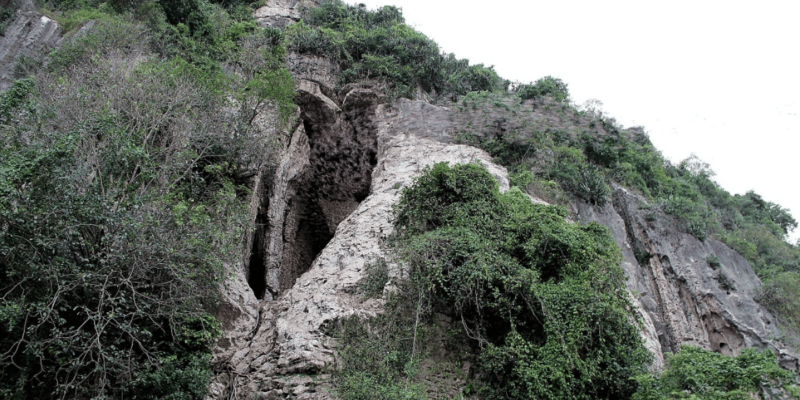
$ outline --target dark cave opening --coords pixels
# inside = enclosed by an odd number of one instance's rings
[[[377,131],[369,116],[373,111],[371,107],[350,109],[341,114],[331,115],[316,112],[320,108],[315,105],[316,98],[306,98],[300,101],[303,121],[303,128],[309,143],[309,164],[304,174],[293,182],[294,195],[289,203],[283,232],[284,250],[279,279],[281,292],[293,286],[297,278],[309,270],[317,257],[333,238],[339,224],[353,212],[370,194],[372,171],[377,163]]]
[[[313,181],[304,183],[304,190],[299,191],[289,204],[284,233],[284,252],[279,279],[280,291],[286,290],[294,285],[296,279],[308,270],[318,255],[327,245],[333,237],[333,232],[330,228],[324,212],[319,203]]]
[[[263,242],[264,232],[266,226],[265,215],[259,214],[256,219],[256,230],[253,235],[251,250],[248,265],[247,278],[248,284],[253,291],[256,298],[260,300],[264,298],[266,291],[267,284],[266,279],[265,246]]]
[[[369,196],[372,180],[372,172],[377,162],[377,129],[372,119],[377,104],[375,98],[367,96],[361,101],[352,101],[343,110],[330,107],[338,98],[335,94],[324,91],[331,99],[320,93],[301,90],[296,102],[300,108],[300,125],[295,131],[286,160],[290,160],[293,164],[281,164],[278,173],[265,180],[254,231],[246,270],[248,284],[258,299],[274,299],[295,285],[297,279],[309,270],[317,258],[332,240],[339,225]],[[275,201],[276,210],[268,210],[271,201]],[[274,179],[289,179],[280,182]]]

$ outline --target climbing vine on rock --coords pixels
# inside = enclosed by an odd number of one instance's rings
[[[650,358],[638,334],[635,313],[625,290],[619,250],[604,227],[597,224],[580,225],[566,222],[566,210],[560,207],[535,204],[517,188],[500,194],[497,181],[483,167],[473,164],[451,166],[441,163],[428,168],[412,186],[404,190],[396,209],[394,248],[407,269],[407,275],[429,300],[430,311],[450,315],[480,355],[477,391],[487,398],[525,399],[530,398],[565,399],[628,398],[637,387],[630,378],[643,372]]]

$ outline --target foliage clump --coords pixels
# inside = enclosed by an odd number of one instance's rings
[[[716,255],[712,254],[712,255],[708,256],[706,261],[709,266],[710,267],[715,270],[719,269],[721,267],[721,263],[719,259]]]
[[[551,76],[547,76],[537,80],[536,82],[528,84],[519,84],[514,88],[514,92],[523,100],[532,99],[541,99],[547,97],[552,97],[555,101],[569,103],[570,97],[567,84],[560,79]]]
[[[396,210],[394,247],[408,269],[407,273],[430,310],[450,315],[480,354],[480,394],[493,398],[625,398],[635,390],[635,384],[626,379],[642,372],[650,356],[644,348],[635,323],[635,313],[626,293],[619,251],[605,228],[597,224],[579,225],[565,222],[566,211],[562,207],[537,205],[516,188],[501,195],[496,181],[483,167],[474,164],[450,166],[440,163],[426,169],[410,188],[404,189]]]
[[[363,5],[349,5],[339,0],[334,0],[306,10],[303,23],[296,24],[288,28],[289,48],[303,54],[312,54],[326,57],[338,63],[340,69],[339,80],[341,85],[366,80],[379,80],[389,84],[396,95],[413,98],[418,88],[433,95],[449,94],[455,96],[474,91],[491,91],[507,87],[508,83],[502,80],[492,68],[480,64],[471,66],[467,60],[457,58],[451,54],[443,54],[436,43],[421,33],[406,25],[400,10],[393,6],[385,6],[375,10],[369,10]]]
[[[747,400],[756,398],[766,390],[780,390],[787,386],[787,390],[796,392],[796,387],[789,386],[793,381],[793,373],[778,367],[776,356],[769,350],[761,351],[751,348],[742,350],[740,356],[730,357],[689,345],[681,347],[679,354],[670,355],[666,361],[666,367],[660,375],[642,374],[635,378],[640,387],[632,399],[636,400],[687,399],[708,400],[726,399],[735,400]]]
[[[112,3],[53,1],[45,3],[66,18],[103,14],[85,34],[72,36],[0,97],[0,398],[204,399],[212,373],[209,353],[221,330],[210,310],[215,307],[221,281],[226,278],[224,265],[237,262],[248,214],[245,198],[254,172],[275,162],[278,134],[293,113],[294,83],[285,67],[285,49],[280,31],[257,29],[253,19],[239,20],[223,6],[203,1],[183,19],[168,20],[170,2]]]
[[[12,22],[17,8],[17,1],[9,1],[1,7],[0,5],[0,36],[4,35],[6,29],[8,24]]]

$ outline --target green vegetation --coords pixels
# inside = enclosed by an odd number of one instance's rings
[[[259,28],[250,15],[255,4],[237,0],[45,0],[39,6],[70,33],[95,22],[42,60],[23,60],[15,73],[19,78],[0,98],[0,397],[12,399],[203,399],[211,376],[210,353],[221,327],[208,310],[214,308],[226,264],[237,263],[247,218],[246,199],[254,172],[274,165],[281,132],[295,118],[294,83],[286,66],[287,52],[327,57],[339,66],[339,86],[373,80],[394,96],[423,97],[453,106],[460,140],[484,148],[511,171],[512,190],[500,194],[495,180],[481,166],[436,164],[404,192],[395,212],[395,233],[389,243],[400,266],[396,280],[385,260],[370,262],[359,292],[366,298],[386,297],[386,314],[367,320],[351,317],[328,327],[341,345],[334,378],[342,399],[417,399],[463,395],[502,399],[685,398],[745,398],[767,386],[782,387],[792,376],[778,368],[773,354],[746,350],[735,359],[688,347],[670,359],[663,376],[645,373],[650,357],[639,338],[634,311],[625,290],[619,251],[603,226],[567,223],[565,208],[531,204],[523,190],[556,204],[567,204],[575,197],[601,208],[608,203],[615,184],[640,192],[649,202],[648,221],[664,218],[701,240],[716,237],[745,256],[765,283],[758,298],[780,321],[789,343],[800,346],[800,249],[783,239],[797,224],[787,210],[752,193],[732,196],[718,186],[709,167],[693,157],[674,166],[664,159],[640,129],[626,130],[596,110],[573,107],[566,84],[553,76],[512,87],[491,68],[442,53],[435,42],[406,25],[399,9],[389,6],[372,11],[335,0],[304,11],[304,20],[283,31]],[[13,16],[13,7],[0,10],[0,34]],[[444,374],[469,383],[457,386],[430,378]],[[721,270],[716,277],[723,290],[736,290]],[[652,256],[637,246],[636,256],[643,264]],[[707,265],[718,270],[721,262],[711,255]],[[462,370],[473,363],[473,376]]]
[[[568,85],[560,79],[550,76],[546,76],[533,83],[527,84],[519,84],[514,88],[514,92],[523,100],[532,99],[541,99],[549,97],[559,102],[569,102],[569,96]]]
[[[481,166],[437,164],[423,173],[410,188],[404,189],[396,211],[394,248],[406,268],[403,273],[409,279],[399,291],[407,300],[394,303],[394,311],[412,323],[401,324],[410,343],[395,339],[406,346],[393,370],[412,382],[419,321],[432,325],[432,316],[442,314],[455,321],[452,326],[478,355],[480,379],[472,387],[480,396],[491,398],[627,398],[637,387],[629,378],[642,373],[651,356],[643,347],[635,322],[636,315],[627,297],[618,249],[605,228],[593,223],[588,225],[569,224],[565,219],[566,213],[562,207],[535,205],[517,189],[501,194],[495,179]],[[351,379],[383,381],[374,368],[354,368],[343,372],[345,383]],[[352,342],[343,349],[345,353],[367,351],[367,339]],[[357,396],[348,383],[340,387],[344,398],[374,398]],[[388,377],[384,382],[399,382]],[[390,316],[389,321],[402,320]]]
[[[169,2],[95,4],[52,1],[45,4],[65,22],[64,27],[72,30],[92,18],[95,27],[72,38],[40,64],[32,64],[11,88],[0,95],[0,299],[0,397],[11,399],[86,398],[129,399],[203,399],[211,377],[210,348],[220,333],[219,324],[208,311],[216,305],[219,283],[226,278],[224,265],[237,262],[247,220],[247,186],[255,170],[275,162],[273,155],[281,139],[269,131],[287,124],[294,113],[294,84],[286,68],[282,32],[257,29],[253,20],[238,20],[222,6],[202,1],[193,2],[188,13],[169,20],[177,12]],[[272,127],[255,124],[256,115],[266,116]]]
[[[452,96],[463,95],[469,92],[503,89],[508,86],[508,82],[502,80],[491,67],[486,67],[480,64],[470,66],[467,60],[458,59],[452,54],[446,55],[441,53],[437,44],[422,34],[405,24],[400,10],[392,6],[386,6],[373,11],[362,4],[356,6],[348,5],[340,0],[335,0],[307,10],[304,16],[304,22],[288,28],[289,47],[299,53],[324,56],[338,63],[340,68],[339,83],[343,85],[365,80],[377,80],[387,84],[395,95],[413,98],[418,88],[435,97],[443,94]]]
[[[361,289],[366,297],[380,297],[382,294],[386,285],[390,279],[389,274],[388,266],[384,258],[365,264],[365,273],[366,277],[361,284]]]
[[[695,156],[674,165],[663,158],[640,128],[623,129],[614,121],[593,108],[581,110],[563,101],[569,93],[560,93],[555,100],[544,88],[559,86],[543,84],[552,78],[544,78],[535,84],[518,86],[516,93],[487,92],[469,93],[456,102],[456,122],[460,140],[487,150],[496,161],[510,169],[513,184],[530,193],[557,204],[566,204],[571,200],[565,192],[587,203],[602,206],[608,202],[612,184],[616,184],[638,192],[648,201],[646,219],[651,222],[662,220],[702,240],[712,236],[733,248],[748,260],[764,283],[763,293],[758,300],[778,317],[785,332],[785,341],[800,346],[795,338],[800,337],[800,308],[792,305],[800,287],[793,274],[800,273],[800,247],[785,240],[785,235],[798,225],[787,210],[752,192],[733,196],[713,181],[713,171]],[[650,255],[634,248],[639,262],[646,262]],[[733,288],[725,277],[720,277],[721,286]],[[533,104],[523,104],[522,99],[533,98]],[[547,93],[538,97],[529,93]]]
[[[329,333],[339,339],[339,344],[334,382],[336,386],[336,394],[343,400],[376,400],[381,399],[398,400],[427,399],[426,393],[428,388],[420,378],[420,361],[429,356],[429,349],[426,345],[428,324],[414,319],[417,314],[413,308],[417,303],[406,294],[390,298],[387,306],[388,312],[366,320],[355,316],[337,322]]]
[[[734,400],[750,400],[762,393],[786,388],[789,393],[796,393],[797,387],[788,385],[792,382],[793,374],[778,367],[775,355],[769,351],[760,352],[755,349],[744,349],[738,357],[729,357],[693,346],[683,346],[678,354],[673,355],[667,359],[667,366],[660,376],[645,374],[640,375],[635,378],[640,388],[632,398],[636,400],[686,399],[707,400],[725,399]]]
[[[4,35],[6,29],[9,23],[13,21],[17,7],[17,1],[8,1],[6,5],[0,6],[0,36]]]
[[[717,256],[712,254],[707,259],[708,266],[716,270],[721,267],[721,265],[720,261]]]

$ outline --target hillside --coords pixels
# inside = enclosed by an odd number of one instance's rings
[[[797,378],[800,337],[800,248],[784,239],[798,224],[786,209],[752,192],[733,196],[714,182],[710,167],[694,157],[673,166],[653,147],[643,128],[625,128],[598,111],[572,105],[567,84],[551,76],[526,84],[502,79],[492,68],[442,53],[435,42],[405,24],[400,10],[390,6],[372,10],[339,2],[272,0],[261,2],[201,0],[99,1],[50,0],[41,3],[1,1],[0,86],[0,394],[9,399],[212,399],[635,398],[791,398],[800,394]]]

